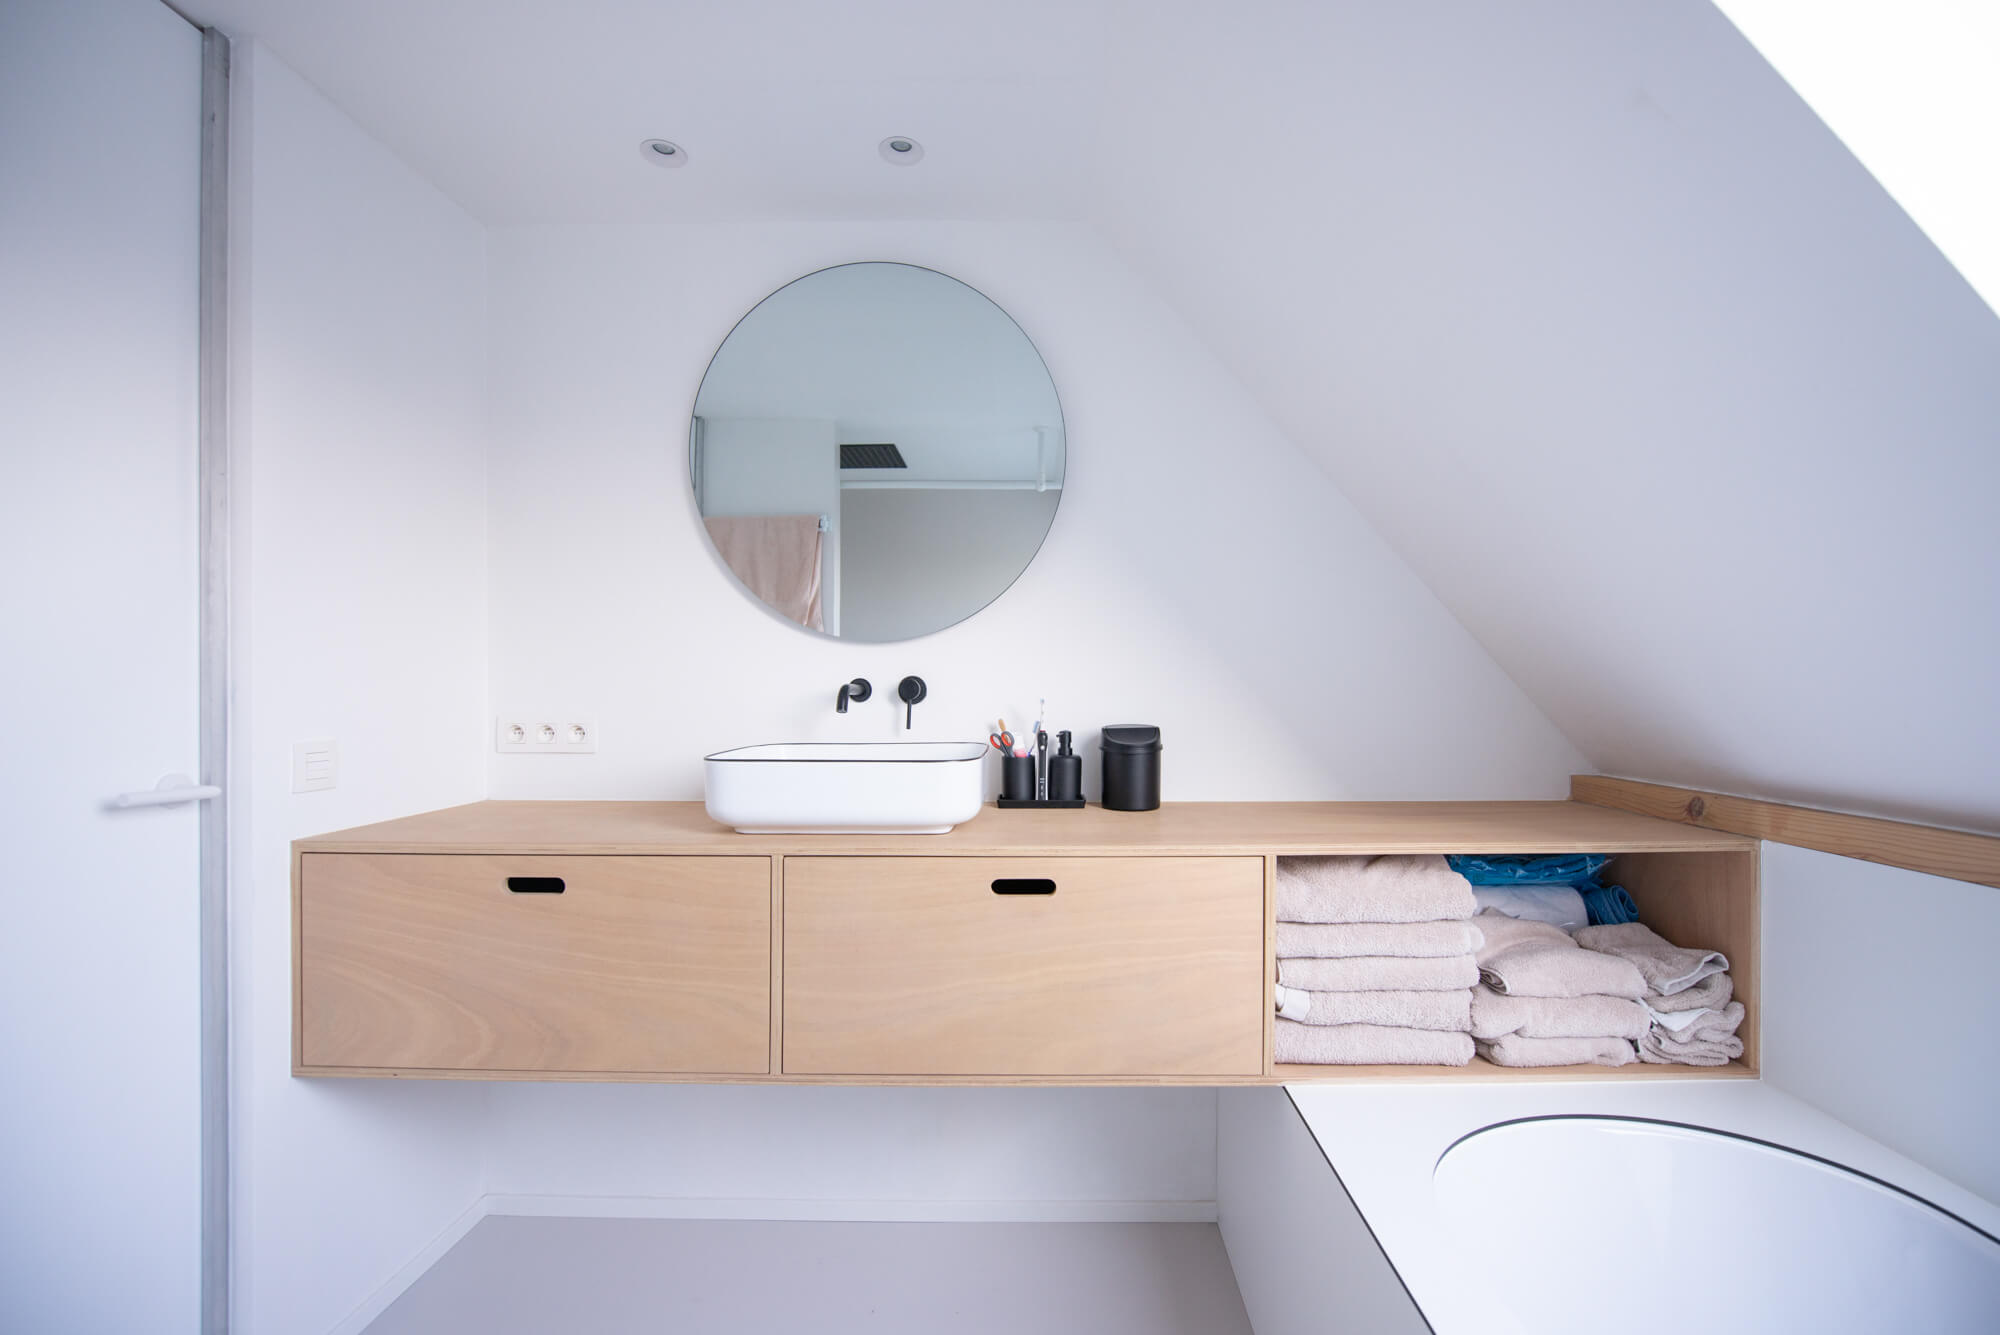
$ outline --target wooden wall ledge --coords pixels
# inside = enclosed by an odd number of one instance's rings
[[[2000,837],[1617,778],[1577,775],[1570,780],[1573,800],[1649,816],[1949,878],[2000,888]]]

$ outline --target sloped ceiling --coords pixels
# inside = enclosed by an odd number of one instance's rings
[[[1838,142],[1706,0],[1152,0],[687,3],[416,0],[192,0],[195,17],[265,41],[372,132],[487,222],[1088,217],[1145,272],[1566,734],[1601,770],[2000,830],[2000,322]],[[916,169],[882,164],[874,144],[889,133],[916,135],[929,153]],[[664,172],[639,159],[638,141],[657,134],[686,145],[691,166]]]
[[[1574,3],[1189,6],[1120,47],[1121,80],[1146,80],[1150,97],[1106,101],[1107,172],[1097,219],[1207,333],[1219,353],[1567,735],[1604,771],[2000,829],[2000,321],[1720,15],[1703,3]]]

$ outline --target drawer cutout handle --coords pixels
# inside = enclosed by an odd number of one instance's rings
[[[564,894],[565,882],[561,877],[541,877],[515,876],[507,878],[507,887],[511,892],[519,894]]]
[[[1052,895],[1056,889],[1055,880],[1043,878],[1002,878],[992,881],[992,889],[995,894],[1004,895]]]

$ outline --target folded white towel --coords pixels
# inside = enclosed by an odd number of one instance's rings
[[[1722,1065],[1741,1056],[1745,1045],[1736,1033],[1746,1016],[1744,1004],[1732,1001],[1722,1008],[1677,1012],[1655,1013],[1655,1021],[1639,1041],[1639,1055],[1643,1060],[1659,1064]]]
[[[1473,988],[1470,997],[1471,1032],[1475,1038],[1491,1040],[1510,1034],[1533,1038],[1591,1038],[1614,1037],[1635,1041],[1646,1033],[1652,1020],[1642,1003],[1614,996],[1594,995],[1571,998],[1524,997],[1501,994],[1483,985]]]
[[[1670,996],[1649,992],[1644,999],[1648,1007],[1655,1012],[1671,1012],[1710,1009],[1720,1010],[1728,1005],[1733,996],[1733,984],[1729,973],[1715,973],[1691,987]]]
[[[1658,1026],[1667,1036],[1681,1036],[1712,1017],[1721,1017],[1722,1011],[1708,1008],[1678,1011],[1658,1011],[1651,1006],[1650,997],[1640,1003],[1646,1010],[1652,1024]]]
[[[1651,1034],[1640,1040],[1638,1046],[1639,1056],[1642,1061],[1655,1064],[1672,1064],[1698,1066],[1722,1066],[1741,1057],[1744,1049],[1741,1039],[1733,1036],[1716,1042],[1666,1043]]]
[[[1740,1037],[1730,1035],[1714,1040],[1666,1041],[1654,1030],[1638,1041],[1638,1050],[1641,1060],[1656,1064],[1677,1064],[1701,1066],[1722,1066],[1742,1056],[1745,1045]]]
[[[1542,1067],[1590,1064],[1621,1066],[1637,1059],[1632,1042],[1621,1038],[1530,1038],[1517,1035],[1509,1035],[1490,1041],[1478,1041],[1477,1051],[1496,1065],[1515,1067]]]
[[[1483,911],[1474,920],[1485,940],[1475,953],[1482,980],[1496,992],[1514,996],[1545,997],[1615,996],[1637,1001],[1646,994],[1646,983],[1636,966],[1617,956],[1581,949],[1569,935],[1553,925]]]
[[[1406,990],[1333,992],[1296,989],[1280,984],[1277,988],[1278,1014],[1285,1019],[1313,1025],[1370,1024],[1432,1030],[1465,1032],[1471,1022],[1469,995],[1465,990],[1443,991],[1410,991]]]
[[[1568,933],[1552,925],[1535,920],[1514,918],[1491,910],[1483,910],[1471,920],[1482,934],[1482,943],[1475,953],[1482,963],[1500,951],[1522,944],[1546,942],[1558,946],[1575,944]]]
[[[1276,884],[1276,918],[1282,922],[1331,923],[1414,923],[1469,918],[1475,907],[1469,884],[1438,855],[1397,855],[1366,857],[1289,857],[1279,859]]]
[[[1297,923],[1280,921],[1276,925],[1276,954],[1282,958],[1328,958],[1362,956],[1393,956],[1430,959],[1471,954],[1482,941],[1477,929],[1464,920],[1417,923]]]
[[[1473,1054],[1473,1040],[1466,1033],[1424,1030],[1365,1024],[1313,1026],[1280,1019],[1275,1021],[1274,1056],[1281,1063],[1361,1065],[1467,1065]]]
[[[1516,886],[1472,887],[1479,911],[1490,911],[1514,918],[1545,922],[1572,933],[1588,924],[1588,913],[1581,893],[1572,886]]]
[[[1669,997],[1696,985],[1709,976],[1728,971],[1728,961],[1720,952],[1680,947],[1670,943],[1640,922],[1585,927],[1575,935],[1579,945],[1626,959],[1639,969],[1650,991]]]
[[[1308,1021],[1313,993],[1300,989],[1291,988],[1281,984],[1274,984],[1274,993],[1276,1014],[1283,1019],[1304,1023]]]
[[[1322,959],[1306,958],[1279,958],[1278,981],[1287,986],[1316,992],[1407,991],[1465,990],[1479,980],[1479,970],[1471,954],[1445,958],[1359,957]]]

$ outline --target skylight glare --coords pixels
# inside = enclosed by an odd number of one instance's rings
[[[1720,8],[1886,188],[1994,310],[2000,311],[2000,77],[2000,5],[1993,0],[1716,0]]]

